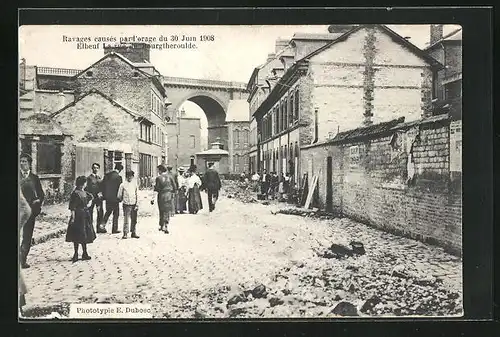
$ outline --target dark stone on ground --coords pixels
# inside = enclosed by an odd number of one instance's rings
[[[356,308],[352,303],[343,301],[343,302],[338,303],[332,311],[333,314],[343,316],[359,316],[359,315]]]

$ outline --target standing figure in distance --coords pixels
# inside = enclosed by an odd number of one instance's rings
[[[261,181],[261,193],[267,201],[267,199],[268,195],[270,186],[271,178],[266,169],[264,169],[262,174]]]
[[[177,180],[178,189],[177,192],[177,212],[180,214],[185,213],[186,209],[187,196],[187,180],[188,176],[186,171],[185,173],[183,168],[179,168],[178,170],[179,172]]]
[[[221,188],[221,182],[220,177],[217,171],[213,167],[213,163],[209,163],[208,168],[205,173],[203,179],[204,184],[204,188],[207,191],[209,207],[209,211],[211,212],[215,209],[215,205],[218,199],[219,195],[219,191]]]
[[[82,260],[90,260],[91,258],[87,252],[87,244],[92,243],[96,238],[96,234],[92,225],[89,211],[89,207],[93,200],[92,194],[84,190],[86,183],[87,177],[83,176],[79,176],[76,180],[76,186],[70,197],[69,208],[71,215],[66,234],[66,242],[73,242],[74,246],[74,254],[71,260],[73,262],[78,261],[78,249],[81,244],[83,251]]]
[[[168,165],[167,168],[167,174],[169,174],[172,178],[174,182],[174,188],[172,198],[172,203],[171,212],[170,216],[173,217],[177,212],[177,193],[178,189],[177,178],[177,173],[172,173],[172,166]]]
[[[85,191],[89,192],[93,197],[93,202],[89,209],[90,214],[91,218],[91,222],[93,225],[94,211],[94,207],[96,208],[97,212],[96,231],[99,232],[100,225],[103,219],[103,205],[102,182],[102,178],[98,173],[100,169],[100,163],[92,163],[92,172],[87,178],[87,183],[85,189]]]
[[[170,217],[172,210],[172,197],[174,193],[175,183],[171,175],[167,173],[167,169],[164,165],[160,164],[157,168],[160,173],[156,179],[155,183],[154,190],[157,194],[157,198],[159,213],[159,230],[167,234],[169,233],[168,228]],[[151,204],[155,204],[154,195],[152,201],[151,199]]]
[[[201,197],[200,189],[202,182],[199,176],[195,172],[191,171],[188,180],[187,178],[188,196],[188,209],[190,214],[197,214],[199,210],[203,209]]]
[[[41,206],[44,200],[45,196],[39,177],[31,172],[32,157],[27,154],[22,154],[20,157],[20,164],[21,176],[20,180],[22,193],[29,205],[31,210],[31,215],[23,227],[23,232],[21,248],[21,265],[22,269],[31,267],[27,263],[27,257],[31,247],[36,218],[41,212]]]
[[[123,182],[120,173],[123,169],[123,164],[117,163],[114,170],[106,174],[103,179],[102,184],[102,188],[104,199],[106,202],[106,213],[104,214],[103,221],[100,228],[99,227],[98,233],[106,233],[105,227],[108,220],[112,212],[113,213],[112,228],[112,234],[121,233],[118,229],[119,211],[119,202],[117,197],[119,186]]]

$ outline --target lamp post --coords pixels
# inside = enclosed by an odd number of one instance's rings
[[[176,169],[180,168],[179,167],[179,138],[181,127],[180,129],[180,124],[181,118],[184,114],[185,112],[184,108],[177,110],[177,125],[176,144]]]

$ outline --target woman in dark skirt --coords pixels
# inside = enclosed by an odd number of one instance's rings
[[[71,216],[66,235],[66,242],[73,242],[74,246],[74,255],[71,261],[76,262],[78,259],[78,249],[81,244],[83,252],[81,260],[90,260],[91,258],[87,252],[87,244],[93,242],[96,238],[96,234],[91,221],[88,205],[92,202],[93,198],[92,195],[84,190],[86,183],[86,176],[79,176],[76,180],[76,186],[70,197],[69,208],[71,212]]]
[[[203,184],[200,178],[195,172],[191,172],[191,174],[187,181],[188,189],[188,209],[190,214],[197,214],[199,210],[203,209],[200,191],[200,186]]]

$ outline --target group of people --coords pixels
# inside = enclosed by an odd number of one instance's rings
[[[277,199],[281,200],[290,193],[292,178],[288,172],[284,174],[277,174],[277,172],[272,172],[268,174],[265,168],[260,176],[257,172],[252,173],[251,179],[255,186],[260,188],[261,193],[265,199]]]
[[[91,168],[92,172],[89,176],[78,176],[75,181],[75,186],[69,198],[69,207],[70,215],[66,232],[65,241],[73,243],[74,251],[71,261],[75,262],[79,260],[79,247],[82,247],[81,260],[91,260],[86,247],[96,239],[98,233],[107,233],[106,226],[109,219],[113,214],[111,233],[116,234],[121,232],[118,227],[121,202],[123,211],[123,234],[122,239],[127,239],[130,232],[132,238],[138,239],[137,228],[137,218],[139,207],[138,186],[133,170],[125,171],[125,182],[121,176],[124,166],[118,162],[112,171],[106,173],[103,177],[99,174],[100,168],[100,163],[93,163]],[[177,173],[173,175],[171,166],[162,165],[157,166],[158,172],[154,188],[155,197],[151,200],[151,204],[157,203],[159,211],[159,229],[168,234],[168,226],[171,216],[188,212],[192,214],[198,213],[203,207],[200,191],[206,190],[208,197],[209,212],[212,212],[218,199],[221,186],[221,181],[218,173],[211,163],[202,177],[196,171],[196,166],[191,166],[189,170],[179,168]],[[20,215],[18,219],[19,230],[22,238],[20,250],[20,267],[23,269],[31,267],[27,262],[28,254],[31,248],[36,217],[40,214],[45,197],[41,182],[38,176],[31,171],[32,159],[29,154],[22,153],[20,157]],[[27,290],[21,276],[20,281],[20,307],[24,305],[24,295]],[[97,214],[94,229],[94,210]]]

